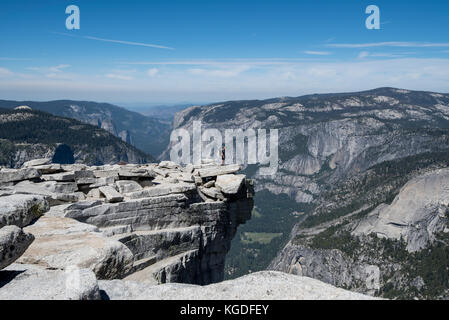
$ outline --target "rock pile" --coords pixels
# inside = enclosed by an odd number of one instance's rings
[[[33,270],[66,270],[73,267],[93,272],[97,279],[124,279],[154,283],[180,282],[205,285],[223,280],[224,260],[238,225],[250,218],[253,205],[253,182],[236,173],[242,168],[236,165],[222,166],[211,161],[205,161],[200,165],[182,167],[172,162],[165,161],[158,164],[136,165],[110,165],[91,167],[80,164],[67,165],[53,164],[50,159],[39,159],[25,163],[21,169],[0,169],[0,267],[4,268],[15,261],[23,266],[33,266]]]

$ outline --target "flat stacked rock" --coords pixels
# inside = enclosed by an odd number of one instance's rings
[[[48,275],[37,270],[63,271],[74,267],[92,272],[99,279],[127,279],[154,284],[176,282],[205,285],[223,280],[225,258],[238,226],[250,218],[253,205],[253,183],[244,176],[235,174],[242,168],[236,165],[222,166],[211,161],[198,165],[181,166],[169,161],[164,161],[158,164],[136,165],[109,165],[89,167],[81,164],[66,165],[52,164],[50,159],[38,159],[25,163],[22,169],[0,169],[0,268],[4,268],[14,262],[14,266],[33,266],[33,274]],[[13,244],[15,250],[7,250]],[[80,299],[87,295],[79,294]],[[68,295],[76,297],[76,293]],[[58,278],[61,273],[56,272]]]

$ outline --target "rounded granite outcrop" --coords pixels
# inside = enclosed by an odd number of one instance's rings
[[[147,286],[134,282],[116,280],[112,281],[99,281],[99,287],[110,300],[121,300],[125,299],[130,300],[372,300],[376,298],[340,289],[315,279],[297,276],[279,272],[269,271],[264,271],[244,276],[240,278],[206,286],[200,286],[181,284],[167,284],[156,286]]]
[[[183,282],[203,285],[223,280],[225,258],[238,225],[250,218],[253,205],[253,183],[242,175],[233,175],[242,168],[234,165],[222,166],[211,161],[205,161],[202,165],[182,167],[170,161],[144,165],[110,165],[90,167],[80,164],[66,165],[52,164],[49,159],[38,159],[26,162],[23,169],[0,169],[0,223],[17,225],[36,238],[17,262],[22,264],[39,266],[45,269],[64,270],[73,266],[92,271],[98,279],[121,279],[131,276],[150,283]]]
[[[447,225],[449,220],[447,215],[449,203],[449,169],[440,169],[416,177],[403,186],[399,193],[395,198],[391,205],[382,204],[374,210],[354,228],[353,234],[359,236],[373,233],[380,237],[399,240],[402,239],[407,243],[406,249],[410,252],[415,252],[426,248],[436,241],[436,235],[442,232],[446,233],[449,232]]]

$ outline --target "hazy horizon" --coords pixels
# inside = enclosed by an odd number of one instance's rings
[[[368,30],[364,22],[369,15],[364,11],[371,2],[354,0],[341,2],[326,0],[311,2],[283,0],[279,1],[244,2],[233,0],[224,2],[197,1],[193,3],[177,0],[144,2],[133,0],[125,2],[97,1],[26,1],[1,3],[0,22],[1,29],[9,31],[3,35],[0,59],[0,95],[3,99],[26,100],[53,100],[64,99],[115,102],[120,101],[132,104],[181,104],[187,101],[217,101],[259,99],[317,93],[360,91],[386,86],[428,91],[445,92],[449,86],[449,43],[444,31],[449,28],[449,2],[436,0],[424,2],[399,0],[393,1],[380,0],[375,3],[380,9],[380,30]],[[66,25],[66,7],[73,4],[79,7],[80,29],[69,30]]]
[[[381,87],[370,88],[362,90],[322,92],[312,92],[298,95],[280,96],[269,96],[261,98],[231,99],[203,101],[201,101],[159,102],[151,102],[153,101],[145,102],[113,101],[106,101],[98,99],[74,99],[70,98],[52,99],[7,99],[1,96],[0,95],[0,100],[8,100],[20,102],[32,101],[33,102],[47,102],[63,100],[78,101],[101,103],[106,103],[125,108],[136,112],[140,109],[148,109],[160,107],[177,107],[199,105],[206,105],[229,101],[262,100],[275,99],[289,97],[293,98],[316,94],[334,94],[355,93],[380,89],[381,88],[386,88],[389,86],[379,86]],[[390,87],[392,88],[402,90],[431,92],[445,94],[449,94],[449,92],[429,90],[415,89],[400,87]]]

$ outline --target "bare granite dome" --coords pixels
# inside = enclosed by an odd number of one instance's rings
[[[32,109],[31,107],[27,106],[23,105],[25,106],[18,106],[13,109],[16,110],[26,110],[31,111]]]

